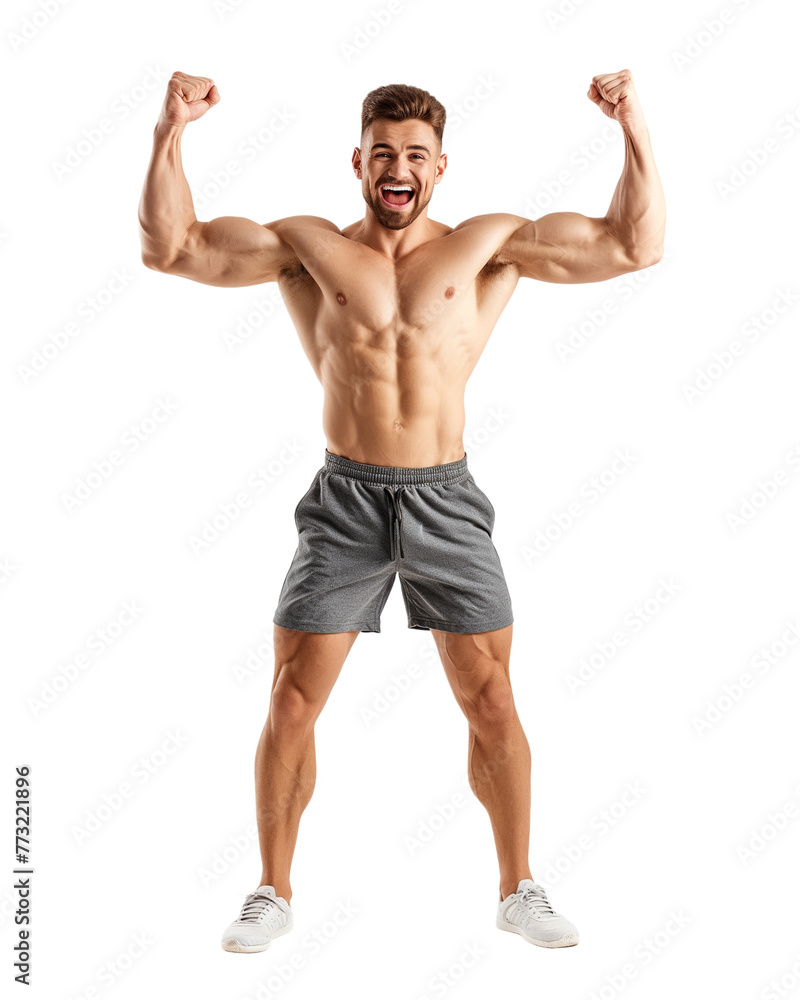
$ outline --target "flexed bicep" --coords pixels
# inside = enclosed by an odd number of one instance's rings
[[[170,274],[182,276],[203,283],[226,287],[246,286],[277,280],[282,270],[295,264],[297,259],[292,247],[273,229],[242,217],[220,217],[210,221],[195,221],[189,228],[173,259],[157,268]]]
[[[512,233],[503,246],[504,253],[515,262],[522,276],[555,283],[581,283],[607,280],[641,267],[627,252],[604,217],[595,218],[572,212],[559,212],[546,215],[537,220],[526,220],[520,217],[520,226]]]

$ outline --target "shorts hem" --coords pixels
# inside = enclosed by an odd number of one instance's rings
[[[433,628],[442,631],[461,634],[475,634],[500,629],[512,624],[514,620],[513,615],[507,615],[488,623],[484,622],[472,624],[457,623],[429,618],[415,616],[409,619],[407,628],[429,629]]]
[[[356,622],[350,623],[328,622],[302,622],[298,623],[274,617],[273,623],[287,629],[307,632],[328,634],[353,631],[380,632],[380,624],[373,622]]]

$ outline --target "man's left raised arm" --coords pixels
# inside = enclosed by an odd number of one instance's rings
[[[553,282],[574,283],[601,281],[655,264],[662,258],[666,216],[664,194],[651,149],[649,134],[629,70],[594,76],[587,95],[606,115],[621,124],[625,145],[624,167],[606,215],[599,219],[571,212],[552,213],[534,221],[527,220],[510,235],[503,245],[503,256],[515,262],[522,276]]]

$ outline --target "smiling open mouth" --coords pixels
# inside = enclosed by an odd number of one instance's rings
[[[409,204],[413,197],[413,188],[409,185],[400,185],[386,184],[381,187],[380,192],[383,202],[393,208],[399,208]]]

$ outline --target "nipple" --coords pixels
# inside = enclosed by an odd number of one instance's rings
[[[445,292],[445,296],[449,298],[452,298],[455,293],[455,287],[451,286],[447,288]]]
[[[341,292],[339,292],[336,297],[338,302],[342,305],[345,305],[347,302],[346,296]]]

